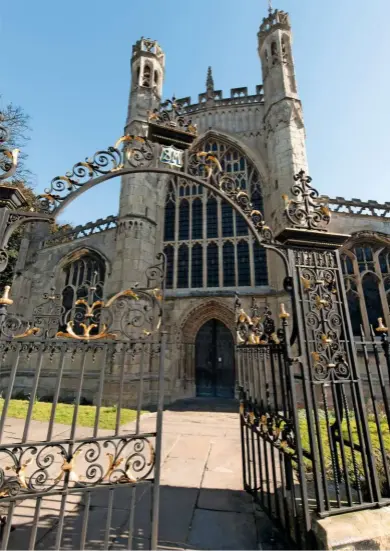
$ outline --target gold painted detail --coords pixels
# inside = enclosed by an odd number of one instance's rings
[[[8,285],[4,287],[4,291],[2,296],[0,299],[0,305],[11,305],[13,304],[13,300],[9,298],[10,291],[11,287]]]
[[[378,318],[378,328],[377,326],[376,331],[380,333],[384,333],[388,331],[388,329],[383,323],[383,318],[379,317],[381,318]]]
[[[282,319],[287,319],[291,316],[290,315],[285,309],[285,306],[283,302],[281,305],[280,303],[280,307],[279,318]]]

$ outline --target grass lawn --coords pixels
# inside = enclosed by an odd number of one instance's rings
[[[116,421],[117,409],[114,405],[113,407],[100,407],[99,428],[106,429],[114,429]],[[77,426],[93,427],[95,422],[96,406],[90,406],[80,405],[78,413]],[[22,419],[26,418],[29,402],[28,400],[11,400],[8,408],[7,417],[10,418]],[[74,405],[58,403],[56,409],[55,422],[68,425],[72,423],[74,409]],[[39,421],[49,421],[52,407],[51,403],[37,401],[34,403],[32,419]],[[122,408],[121,413],[120,425],[136,420],[136,410]],[[4,399],[0,398],[0,413],[3,411]]]
[[[385,485],[385,473],[377,426],[372,415],[368,415],[368,421],[373,451],[373,456],[376,463],[380,484]],[[324,456],[325,469],[329,478],[333,478],[332,460],[327,425],[324,418],[320,418],[319,422]],[[382,434],[384,447],[388,454],[390,451],[390,433],[388,424],[386,418],[382,415],[380,419],[380,430]],[[310,450],[307,422],[303,415],[299,418],[301,440],[304,449]],[[346,467],[352,480],[355,480],[355,468],[350,446],[345,445]],[[355,419],[352,415],[350,418],[350,428],[352,436],[352,440],[355,444],[359,444],[359,437]],[[360,452],[356,452],[355,457],[358,476],[364,477],[364,471]],[[349,440],[349,435],[348,426],[345,418],[342,423],[342,431],[344,439]],[[305,458],[304,459],[305,468],[308,473],[312,471],[312,462]],[[337,450],[341,469],[343,464],[341,458],[340,448],[339,445]]]

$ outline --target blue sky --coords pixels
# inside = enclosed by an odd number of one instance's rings
[[[33,130],[28,148],[30,169],[36,174],[36,191],[42,191],[54,176],[65,173],[76,162],[114,143],[122,133],[126,114],[130,80],[130,60],[132,44],[141,36],[157,39],[166,53],[166,76],[163,97],[193,96],[204,91],[207,67],[212,64],[216,89],[223,89],[226,97],[231,87],[246,86],[254,94],[256,84],[261,83],[261,73],[257,50],[257,31],[263,16],[267,13],[267,0],[201,0],[181,2],[170,0],[117,0],[113,2],[98,0],[68,0],[64,2],[49,0],[17,0],[10,9],[0,11],[0,34],[3,47],[0,93],[3,105],[10,101],[22,106],[30,115]],[[303,104],[310,172],[315,186],[322,194],[390,201],[390,174],[389,151],[390,113],[388,95],[390,84],[389,52],[390,48],[390,0],[274,0],[274,7],[290,12],[294,36],[293,50],[299,91]],[[117,179],[88,191],[64,212],[63,220],[75,224],[117,213],[119,184]]]

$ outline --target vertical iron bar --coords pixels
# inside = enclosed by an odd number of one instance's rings
[[[375,334],[372,326],[370,326],[371,335],[372,343],[377,370],[381,389],[387,418],[389,425],[390,429],[390,408],[386,390],[386,386],[383,375],[381,367],[379,354],[377,345],[375,339]],[[373,401],[375,398],[374,392],[372,393]],[[388,383],[390,385],[390,379]]]
[[[108,549],[109,543],[110,534],[113,504],[114,496],[114,488],[110,488],[108,492],[109,492],[108,500],[107,515],[105,531],[104,540],[104,544],[103,549]]]
[[[155,460],[154,485],[152,511],[152,523],[151,546],[151,550],[157,550],[158,540],[159,507],[160,491],[161,461],[162,439],[163,416],[164,402],[165,370],[165,355],[167,340],[167,332],[162,330],[161,337],[160,362],[159,369],[158,405],[156,424],[156,437]]]
[[[251,491],[252,491],[252,482],[251,453],[249,441],[249,430],[248,422],[246,422],[245,425],[245,443],[247,452],[248,472],[248,485]]]
[[[105,370],[108,357],[108,346],[110,345],[104,344],[104,352],[103,361],[101,365],[100,374],[99,385],[96,403],[95,420],[94,422],[93,437],[95,437],[98,435],[100,415],[100,411],[102,402],[102,398],[104,390],[105,374]]]
[[[39,379],[43,361],[43,352],[45,351],[45,347],[43,343],[40,343],[40,347],[39,354],[37,361],[37,365],[35,371],[32,391],[31,392],[29,402],[24,428],[22,439],[22,443],[25,443],[27,441],[28,437],[29,428],[33,411],[34,404],[39,382]]]
[[[261,503],[262,507],[264,505],[264,501],[263,474],[263,470],[262,459],[260,441],[261,443],[261,437],[257,432],[257,451],[259,468],[260,478],[260,485]]]
[[[139,434],[140,430],[140,420],[143,401],[144,377],[144,363],[145,351],[146,343],[141,343],[142,348],[141,350],[140,367],[140,371],[139,375],[140,379],[138,393],[137,407],[136,428],[136,434]]]
[[[342,398],[344,404],[344,408],[346,415],[346,420],[349,440],[350,442],[351,451],[353,466],[355,478],[358,494],[359,502],[362,503],[362,496],[360,482],[358,474],[358,470],[357,466],[355,445],[353,441],[353,437],[350,419],[348,403],[344,385],[340,385],[341,388]],[[350,384],[353,385],[353,382]]]
[[[86,495],[84,509],[84,513],[82,523],[82,527],[80,539],[80,549],[83,550],[85,549],[86,539],[88,527],[89,513],[91,497],[91,492],[87,490]]]
[[[61,549],[61,544],[63,528],[64,520],[65,509],[66,505],[67,495],[66,493],[62,495],[62,496],[59,515],[59,521],[57,527],[57,531],[55,545],[55,549],[58,551]]]
[[[255,428],[253,425],[251,428],[251,445],[252,449],[253,467],[253,471],[254,483],[253,487],[254,491],[254,496],[257,501],[257,489],[258,485],[257,476],[256,464],[255,443],[254,441],[255,437]]]
[[[53,429],[54,425],[56,410],[59,398],[61,387],[62,378],[63,374],[65,361],[65,357],[67,350],[66,346],[63,346],[61,349],[60,363],[58,371],[53,400],[48,428],[48,431],[46,441],[50,442],[52,438]]]
[[[128,541],[128,550],[134,549],[133,548],[133,540],[134,524],[136,496],[136,494],[137,488],[135,484],[131,487],[130,510],[129,518]]]
[[[243,481],[244,489],[247,490],[248,485],[247,481],[246,468],[246,458],[247,454],[246,453],[244,432],[245,428],[245,420],[244,415],[246,398],[245,397],[245,391],[241,388],[240,395],[240,429],[241,443],[242,465]],[[243,351],[242,349],[238,352],[240,356]]]
[[[284,337],[284,342],[285,364],[287,372],[286,374],[289,380],[289,384],[293,406],[292,411],[292,419],[296,437],[297,447],[298,474],[300,482],[306,535],[311,529],[311,517],[308,505],[308,496],[306,480],[304,469],[304,463],[302,445],[297,407],[298,401],[297,401],[294,377],[292,355],[290,345],[290,334],[288,328],[288,322],[286,318],[282,318],[282,326]],[[306,414],[308,421],[309,435],[311,435],[311,446],[314,445],[311,420],[310,403],[305,400]],[[323,495],[318,483],[316,489],[317,503],[321,511],[323,508]],[[293,300],[292,303],[300,318],[300,312],[298,312],[298,299],[297,295],[298,291],[294,291],[292,295]],[[304,392],[306,391],[305,387],[308,382],[305,373],[303,373],[304,367],[300,362],[302,371]],[[290,266],[295,266],[293,252],[289,251]],[[314,451],[313,459],[317,456]],[[300,322],[302,326],[301,318]]]
[[[331,455],[332,468],[333,472],[335,488],[336,496],[338,507],[341,507],[340,492],[338,476],[339,478],[339,471],[337,453],[337,449],[335,449],[335,444],[332,432],[331,420],[330,420],[328,404],[325,387],[326,383],[321,384],[324,405],[326,426],[327,428],[328,438]],[[328,492],[327,490],[325,493],[326,502],[326,506],[329,511],[331,509],[331,505]],[[325,481],[326,489],[328,484]]]
[[[376,426],[382,455],[384,469],[386,474],[387,483],[390,489],[390,476],[387,459],[387,454],[383,438],[383,436],[380,424],[380,420],[375,392],[371,375],[370,364],[366,343],[364,341],[364,335],[362,325],[361,327],[361,331],[363,355],[365,364],[371,397],[371,400],[374,413]],[[387,402],[386,391],[384,387],[384,380],[380,381],[386,411],[387,419],[390,420],[389,406]],[[376,349],[375,358],[377,364],[378,372],[380,371],[380,367],[378,364],[380,358]],[[372,341],[374,341],[375,336],[371,333]]]
[[[73,415],[71,428],[70,435],[70,441],[74,441],[75,437],[77,422],[79,408],[80,404],[83,385],[84,381],[84,377],[88,347],[85,343],[83,346],[82,363],[79,378],[80,376],[80,380],[77,393]]]
[[[351,390],[354,409],[355,414],[356,418],[356,422],[357,430],[359,438],[359,443],[362,451],[361,453],[362,461],[367,483],[369,495],[369,501],[374,501],[372,483],[370,475],[370,470],[368,464],[368,459],[367,455],[364,451],[365,449],[360,417],[357,402],[356,390],[354,385],[352,385]]]
[[[130,342],[129,344],[125,343],[123,349],[123,353],[120,372],[119,387],[119,391],[117,409],[116,414],[115,431],[115,435],[119,434],[121,415],[122,406],[123,398],[123,385],[125,369],[125,365],[128,351],[127,346],[130,346],[130,352],[132,344]],[[133,345],[135,348],[137,344],[134,341]],[[136,347],[135,351],[136,354]]]
[[[1,542],[1,550],[7,550],[8,546],[8,542],[12,526],[13,513],[15,506],[15,502],[13,501],[9,503],[6,518],[6,522],[5,526],[1,527],[3,528],[3,533],[0,532],[1,539],[0,544]]]
[[[336,422],[339,434],[338,435],[339,442],[343,468],[343,474],[345,482],[347,493],[348,505],[351,506],[352,504],[352,498],[350,480],[348,471],[343,434],[342,425],[343,415],[343,411],[344,410],[340,411],[339,401],[340,397],[340,387],[339,389],[333,380],[331,386],[332,392],[333,402],[335,410]],[[341,404],[341,408],[343,409],[343,404]]]
[[[3,433],[8,411],[9,405],[11,398],[16,377],[16,373],[18,368],[20,357],[21,347],[24,346],[17,343],[17,356],[15,360],[14,364],[11,370],[9,383],[5,400],[3,406],[0,423],[0,442],[2,441]]]
[[[29,543],[28,549],[30,550],[34,550],[36,541],[36,538],[39,520],[41,505],[42,501],[42,497],[37,497],[36,501],[34,517],[32,525]]]

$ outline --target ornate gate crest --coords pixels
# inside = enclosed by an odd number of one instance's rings
[[[161,150],[160,160],[162,163],[167,164],[173,167],[177,167],[181,168],[183,165],[183,151],[178,149],[173,146],[162,146],[162,152]]]

